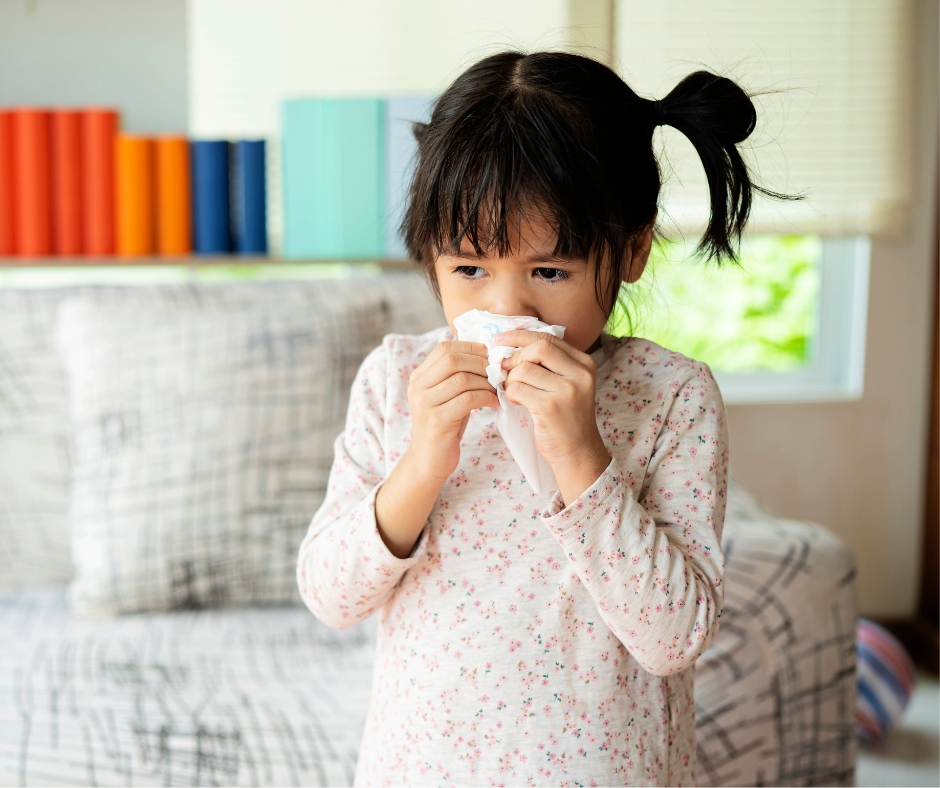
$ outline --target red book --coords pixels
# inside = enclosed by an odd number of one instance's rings
[[[13,110],[14,152],[16,165],[14,169],[15,227],[15,246],[17,255],[24,257],[46,256],[52,254],[52,188],[50,114],[47,110],[23,108]]]
[[[0,256],[11,256],[15,254],[14,181],[13,121],[12,113],[7,110],[0,110]]]
[[[118,125],[118,114],[116,110],[105,108],[90,108],[83,111],[81,136],[82,144],[82,157],[81,170],[84,184],[82,206],[83,213],[84,247],[86,255],[113,256],[115,249],[115,205],[114,201],[115,161],[115,142]]]
[[[52,113],[53,187],[53,245],[56,254],[73,256],[83,254],[82,229],[82,190],[81,167],[82,152],[81,141],[81,112],[74,110],[59,109]]]

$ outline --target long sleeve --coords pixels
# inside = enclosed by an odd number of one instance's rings
[[[297,565],[297,580],[302,599],[310,610],[327,625],[340,629],[349,627],[368,617],[388,599],[406,571],[419,561],[427,546],[428,528],[424,529],[411,556],[401,560],[390,552],[378,532],[375,516],[375,496],[388,471],[385,439],[388,337],[385,342],[368,356],[360,368],[353,384],[344,432],[335,441],[335,454],[324,502],[314,517],[300,546]]]
[[[728,441],[723,405],[718,388],[707,365],[697,362],[680,370],[669,391],[675,391],[647,467],[643,500],[638,501],[615,457],[593,486],[567,507],[558,493],[541,517],[572,562],[583,584],[594,599],[605,623],[644,668],[655,675],[668,675],[689,667],[714,638],[723,604],[724,559],[720,544],[726,501]]]

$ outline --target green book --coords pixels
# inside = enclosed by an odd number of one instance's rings
[[[283,257],[343,260],[382,258],[384,253],[385,165],[385,101],[381,99],[297,99],[282,104],[282,155],[284,206]]]

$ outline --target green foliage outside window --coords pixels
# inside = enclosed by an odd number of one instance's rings
[[[646,271],[640,281],[628,288],[628,313],[616,309],[608,327],[612,334],[641,336],[725,372],[786,371],[797,369],[811,360],[818,313],[819,277],[822,244],[818,236],[753,236],[742,241],[741,265],[704,263],[693,260],[691,245],[678,241],[662,241],[655,245]]]

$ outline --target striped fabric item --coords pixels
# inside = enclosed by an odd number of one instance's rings
[[[915,668],[905,649],[895,637],[882,627],[867,619],[859,619],[857,626],[857,667],[858,685],[857,708],[857,736],[861,741],[870,743],[882,739],[898,721],[910,699],[916,684]]]

